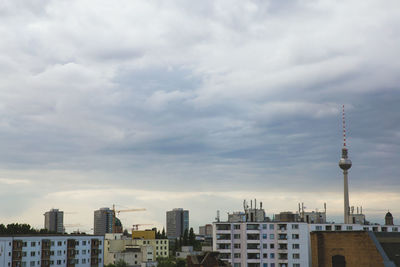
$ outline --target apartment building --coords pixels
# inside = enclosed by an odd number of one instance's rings
[[[0,237],[0,267],[53,267],[103,267],[103,246],[104,236],[80,235],[39,235],[35,236],[27,235],[16,235],[14,236],[4,236]]]
[[[125,257],[131,261],[133,265],[137,265],[144,262],[155,262],[158,257],[169,257],[169,248],[168,239],[134,239],[126,237],[121,234],[105,234],[105,245],[104,249],[105,259],[105,264],[114,263],[117,257]],[[128,262],[127,260],[124,261]]]
[[[309,266],[309,232],[307,223],[269,222],[217,222],[213,224],[213,250],[220,252],[220,258],[231,263],[233,267],[292,267]]]

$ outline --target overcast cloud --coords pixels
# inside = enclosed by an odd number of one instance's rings
[[[165,211],[177,207],[189,208],[193,227],[213,221],[217,209],[226,212],[241,209],[242,198],[257,198],[263,202],[268,214],[285,210],[296,210],[298,202],[303,201],[309,209],[320,208],[327,202],[329,219],[340,222],[342,205],[342,176],[337,165],[341,148],[341,105],[346,104],[349,153],[354,165],[350,171],[350,200],[352,205],[364,207],[368,219],[382,222],[386,209],[393,211],[395,222],[400,224],[399,194],[400,130],[400,60],[400,2],[368,0],[332,1],[328,0],[270,1],[160,1],[44,0],[38,1],[6,0],[0,2],[0,155],[0,222],[26,222],[42,228],[44,212],[52,207],[75,213],[66,216],[65,223],[80,223],[87,232],[92,227],[93,210],[116,203],[122,207],[146,207],[145,213],[125,214],[121,218],[126,227],[134,223],[152,223],[159,227],[165,224]]]

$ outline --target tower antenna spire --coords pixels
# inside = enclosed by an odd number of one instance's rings
[[[346,147],[346,131],[345,116],[345,107],[343,103],[342,108],[342,116],[343,132],[343,146]]]

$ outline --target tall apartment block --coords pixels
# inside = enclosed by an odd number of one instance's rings
[[[108,208],[101,208],[98,210],[94,211],[94,235],[103,235],[103,236],[107,233],[112,233],[113,231],[113,210],[112,210]]]
[[[61,267],[103,267],[104,261],[103,250],[104,240],[104,236],[82,235],[17,235],[13,236],[0,236],[0,266],[9,267],[34,267],[38,266],[45,267],[50,267],[54,266]]]
[[[166,214],[166,223],[167,233],[166,233],[168,238],[178,238],[183,235],[186,229],[189,229],[189,212],[188,210],[184,210],[181,208],[176,208],[178,209],[174,209],[171,211],[167,211]]]
[[[64,215],[63,211],[59,211],[58,209],[51,209],[51,210],[45,213],[44,216],[45,217],[44,222],[44,228],[51,232],[60,233],[64,233],[63,216]]]

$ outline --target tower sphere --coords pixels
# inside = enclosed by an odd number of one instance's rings
[[[351,168],[352,164],[351,160],[346,158],[341,158],[339,162],[339,167],[344,170],[347,170]]]

